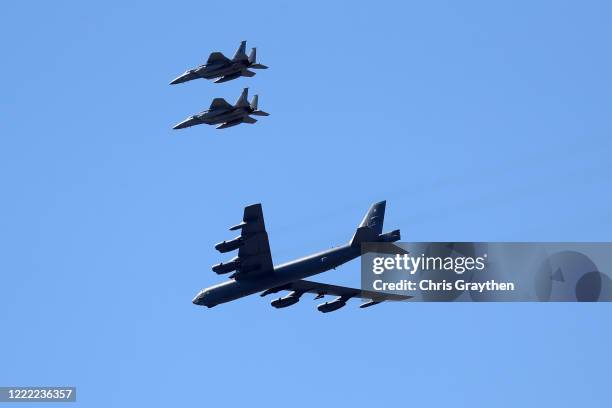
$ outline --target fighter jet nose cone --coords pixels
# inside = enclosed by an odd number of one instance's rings
[[[198,117],[200,116],[191,116],[179,123],[174,126],[173,129],[181,129],[197,125],[203,123],[205,123]]]
[[[191,117],[177,124],[172,128],[175,129],[182,129],[193,125]]]
[[[188,70],[190,71],[187,71],[170,82],[171,85],[183,83],[194,79],[199,78],[198,77],[197,73],[193,70]]]
[[[186,81],[187,79],[187,75],[185,74],[182,75],[176,78],[169,83],[172,85],[179,84]]]

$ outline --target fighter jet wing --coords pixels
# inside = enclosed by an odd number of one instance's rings
[[[346,299],[353,298],[369,299],[372,301],[366,305],[379,303],[388,300],[397,301],[410,299],[412,296],[394,294],[377,292],[358,289],[304,280],[298,280],[275,288],[269,289],[261,294],[262,296],[283,290],[317,294],[317,296],[329,295],[345,297]]]
[[[220,52],[214,52],[209,55],[208,61],[207,59],[207,64],[216,64],[227,63],[232,62]]]
[[[269,273],[273,271],[273,264],[269,245],[268,236],[265,227],[264,219],[261,204],[256,204],[245,207],[243,217],[243,222],[231,228],[231,230],[241,229],[241,238],[243,243],[239,248],[238,253],[238,257],[240,265],[240,274],[247,274],[251,275],[256,274]]]
[[[224,98],[214,98],[210,106],[210,110],[217,109],[233,109],[232,105],[227,102]]]

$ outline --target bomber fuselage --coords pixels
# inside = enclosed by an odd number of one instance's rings
[[[193,300],[194,304],[211,307],[272,288],[278,287],[291,282],[309,277],[335,268],[360,256],[361,251],[359,246],[353,247],[347,244],[342,246],[279,265],[274,267],[273,272],[259,275],[257,274],[240,276],[234,279],[203,289]]]

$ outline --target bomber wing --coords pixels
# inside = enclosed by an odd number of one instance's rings
[[[305,280],[299,280],[274,288],[269,289],[260,294],[263,296],[285,290],[295,292],[299,294],[308,293],[316,294],[318,299],[326,295],[331,295],[341,297],[345,301],[351,298],[369,299],[371,301],[363,304],[359,307],[365,307],[389,300],[394,301],[409,300],[411,296],[402,295],[370,291],[347,287],[316,282]]]
[[[227,252],[238,248],[238,256],[229,263],[216,265],[212,268],[218,273],[224,273],[236,269],[236,273],[232,276],[238,279],[242,275],[249,275],[249,276],[269,273],[273,271],[273,264],[261,204],[255,204],[245,207],[242,222],[230,228],[231,231],[240,230],[241,232],[240,236],[231,241],[227,241],[217,244],[215,248],[221,252]],[[228,270],[224,269],[223,264],[228,266],[233,263],[232,269]]]
[[[239,248],[238,255],[241,265],[241,271],[250,274],[255,273],[259,274],[272,272],[273,265],[267,232],[265,228],[264,218],[261,204],[256,204],[245,207],[243,216],[243,220],[239,227],[235,226],[241,229],[241,236],[245,243]]]

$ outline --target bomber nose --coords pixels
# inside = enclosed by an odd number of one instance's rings
[[[202,304],[203,296],[202,292],[200,292],[193,298],[192,303],[196,305],[200,305]]]

